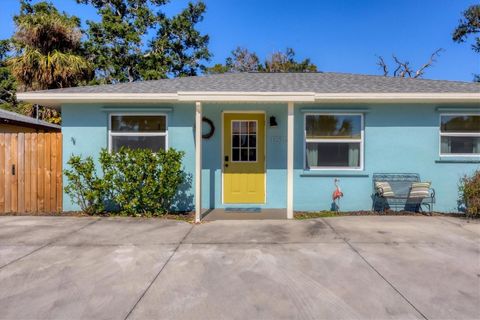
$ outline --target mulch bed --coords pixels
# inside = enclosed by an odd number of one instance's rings
[[[8,213],[0,213],[0,216],[44,216],[67,217],[125,217],[121,215],[109,214],[89,215],[83,212],[79,211],[66,211],[59,213],[43,212],[27,213],[23,212],[17,213],[18,212]],[[194,212],[181,212],[183,213],[168,214],[161,216],[144,217],[142,218],[163,219],[178,220],[185,221],[189,221],[187,222],[193,221],[195,216]]]
[[[339,212],[329,211],[307,212],[295,212],[294,219],[299,220],[333,217],[350,216],[447,216],[459,218],[466,218],[466,215],[462,213],[445,213],[435,212],[431,213],[425,212],[395,211],[376,212],[363,210],[365,211],[355,211]],[[68,217],[88,217],[92,216],[79,211],[66,211],[59,213],[49,213],[45,212],[35,213],[0,213],[0,216],[45,216]],[[190,222],[194,221],[195,214],[192,210],[191,212],[173,213],[167,214],[162,216],[144,217],[143,218],[161,219],[176,220]],[[102,215],[92,215],[96,217],[123,217],[122,215],[108,214]]]

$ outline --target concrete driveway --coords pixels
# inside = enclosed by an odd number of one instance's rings
[[[0,217],[0,319],[48,318],[75,319],[268,319],[292,318],[307,319],[359,319],[480,319],[480,224],[448,217],[418,217],[366,216],[318,219],[306,221],[217,221],[195,226],[186,223],[156,219],[42,217]]]

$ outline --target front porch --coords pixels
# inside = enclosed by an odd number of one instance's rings
[[[294,160],[294,102],[227,104],[195,102],[195,170],[193,175],[195,187],[195,222],[219,220],[293,219],[293,182]],[[253,121],[255,147],[252,154],[251,142],[252,136],[251,132],[244,136],[248,141],[248,150],[242,150],[243,146],[234,144],[244,133],[235,131],[231,124],[243,124],[240,122],[250,122],[245,125],[250,129]],[[202,138],[202,125],[204,116],[216,126],[214,135],[207,139]],[[232,190],[232,186],[246,189],[250,188],[251,193],[234,197],[227,193]],[[243,159],[243,152],[238,157],[238,151],[246,151],[248,157]],[[253,184],[262,185],[254,190]],[[253,171],[247,171],[251,164]],[[232,173],[238,175],[232,178]]]
[[[228,220],[282,220],[287,219],[287,209],[272,209],[250,208],[243,209],[241,208],[218,208],[216,209],[211,209],[203,212],[201,219],[203,221]]]

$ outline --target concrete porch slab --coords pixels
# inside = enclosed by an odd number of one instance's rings
[[[217,208],[215,209],[210,209],[203,213],[202,221],[229,220],[280,220],[287,219],[287,213],[286,209],[269,209],[251,208],[247,209],[239,208],[235,208],[223,209]]]

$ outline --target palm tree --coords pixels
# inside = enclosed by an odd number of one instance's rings
[[[26,1],[21,1],[21,14],[13,18],[17,28],[12,40],[17,54],[8,61],[12,73],[18,82],[20,90],[33,90],[58,88],[74,86],[84,83],[92,78],[92,66],[81,54],[81,39],[80,20],[76,17],[61,13],[50,3],[40,2],[33,5]]]

